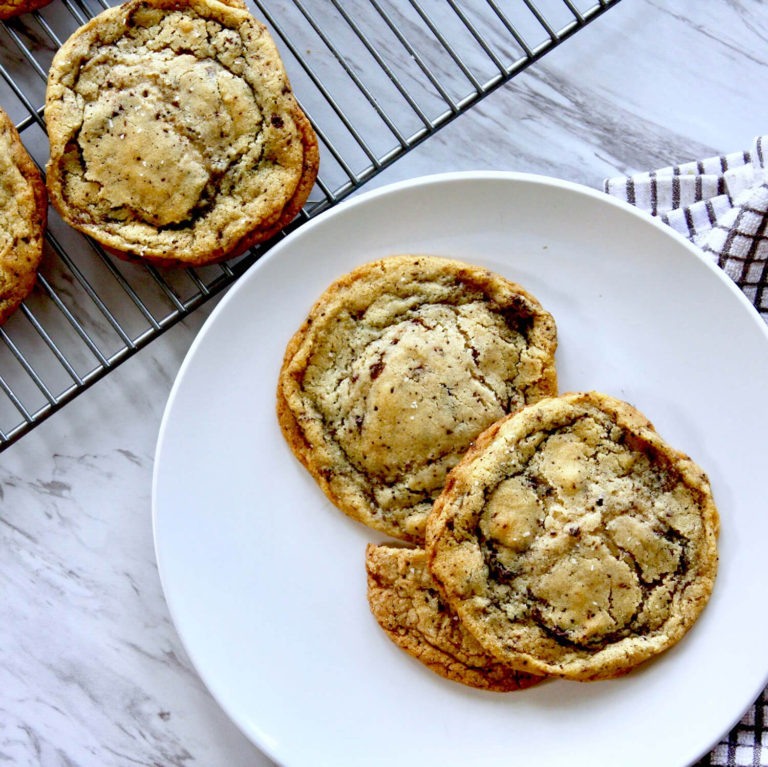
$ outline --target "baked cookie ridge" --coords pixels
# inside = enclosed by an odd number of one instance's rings
[[[436,584],[427,571],[425,552],[421,549],[411,549],[369,544],[366,550],[366,566],[368,582],[368,598],[371,611],[381,627],[393,642],[436,673],[450,680],[481,689],[503,692],[525,689],[539,683],[544,678],[518,672],[503,664],[485,651],[462,625],[457,616],[441,598]]]
[[[53,0],[0,0],[0,20],[6,19],[39,9],[49,4]]]
[[[47,213],[47,199],[44,183],[40,173],[24,147],[15,126],[6,113],[0,108],[0,324],[6,321],[33,289],[42,255]]]
[[[554,320],[528,292],[500,276],[479,267],[433,256],[395,256],[359,267],[332,284],[314,305],[307,319],[288,344],[279,380],[277,402],[278,418],[289,445],[332,502],[350,516],[394,537],[417,542],[423,539],[425,519],[447,476],[474,438],[491,423],[523,405],[556,392],[554,356],[557,341]]]
[[[638,410],[607,395],[591,392],[542,400],[491,426],[479,439],[452,473],[428,521],[426,544],[430,570],[451,606],[484,648],[517,669],[581,680],[602,679],[620,675],[675,644],[691,627],[711,595],[717,569],[718,516],[706,475],[688,457],[667,445]]]

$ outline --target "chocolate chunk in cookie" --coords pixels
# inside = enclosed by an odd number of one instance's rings
[[[602,394],[587,393],[543,400],[491,426],[476,442],[450,476],[427,524],[427,547],[430,569],[449,603],[484,648],[503,661],[525,671],[581,680],[608,678],[619,675],[675,644],[693,624],[711,595],[717,568],[718,517],[706,475],[687,457],[663,442],[646,418],[629,405]]]
[[[288,345],[278,387],[278,417],[287,441],[333,503],[350,516],[394,537],[417,542],[423,540],[426,516],[442,488],[448,471],[457,463],[473,439],[494,421],[526,404],[556,392],[555,364],[556,330],[552,317],[522,288],[484,269],[455,261],[425,256],[398,256],[365,265],[336,281],[321,297]]]

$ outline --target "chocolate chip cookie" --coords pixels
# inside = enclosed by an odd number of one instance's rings
[[[317,141],[313,129],[295,99],[277,49],[266,28],[236,3],[229,5],[212,0],[132,0],[104,12],[76,31],[57,52],[50,69],[46,101],[46,113],[51,149],[47,180],[51,201],[67,222],[99,241],[110,251],[160,264],[198,265],[231,257],[277,233],[300,211],[314,182],[318,163]]]
[[[503,664],[485,651],[462,625],[457,616],[440,596],[437,585],[427,571],[424,549],[410,549],[370,544],[366,550],[366,566],[368,578],[368,599],[372,613],[382,628],[394,643],[438,674],[450,680],[477,688],[500,692],[506,692],[529,688],[544,678],[518,672]]]
[[[0,108],[0,325],[4,322],[18,307],[34,286],[42,254],[47,212],[47,201],[44,182],[37,168],[24,147],[13,123],[5,112]]]
[[[580,680],[616,677],[676,643],[693,624],[711,595],[717,568],[718,517],[707,477],[693,461],[664,442],[644,416],[625,403],[602,394],[588,393],[545,399],[493,425],[482,434],[451,474],[429,520],[426,543],[430,569],[452,608],[485,649],[519,670]]]
[[[556,330],[554,320],[529,293],[495,273],[460,262],[428,256],[396,256],[365,265],[337,280],[321,297],[287,347],[278,387],[278,418],[289,445],[333,503],[350,516],[394,537],[416,542],[423,540],[426,517],[450,470],[481,431],[507,413],[557,391],[555,367]]]

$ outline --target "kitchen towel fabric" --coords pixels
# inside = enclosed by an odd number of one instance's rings
[[[768,149],[768,135],[756,138],[751,150],[719,156],[633,175],[608,179],[603,183],[606,192],[656,216],[697,245],[737,283],[764,319],[768,323],[768,169],[765,162]]]

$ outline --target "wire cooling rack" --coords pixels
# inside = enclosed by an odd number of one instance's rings
[[[254,11],[269,27],[280,48],[295,91],[320,137],[321,174],[304,210],[287,232],[341,200],[371,177],[611,7],[620,0],[379,0],[254,0]],[[35,291],[0,330],[0,450],[5,448],[212,296],[228,286],[269,247],[269,242],[228,263],[195,269],[161,269],[115,260],[96,243],[69,228],[51,211],[43,264]],[[41,170],[49,157],[43,109],[47,72],[56,49],[75,29],[109,5],[105,0],[56,0],[40,11],[0,24],[0,103],[16,123],[27,148]]]

